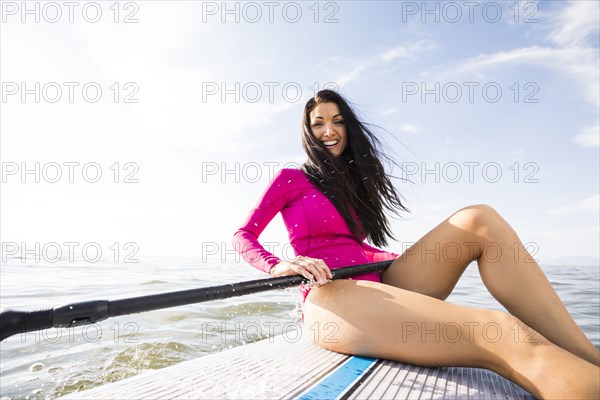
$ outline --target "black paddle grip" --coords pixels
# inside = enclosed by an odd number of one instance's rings
[[[105,300],[97,300],[71,304],[59,307],[53,309],[52,321],[54,327],[70,327],[95,323],[109,317],[108,306],[109,302]]]

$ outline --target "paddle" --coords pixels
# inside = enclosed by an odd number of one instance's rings
[[[178,306],[233,297],[294,286],[308,282],[303,276],[298,275],[256,280],[188,290],[165,293],[111,301],[105,300],[87,301],[39,311],[14,311],[10,310],[0,313],[0,341],[15,334],[46,329],[54,327],[70,327],[95,323],[108,318],[113,317]],[[359,265],[332,270],[333,279],[342,279],[371,272],[380,272],[386,269],[393,260]]]

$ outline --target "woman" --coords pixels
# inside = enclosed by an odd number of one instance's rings
[[[540,268],[528,254],[514,230],[494,209],[485,205],[468,206],[452,214],[400,256],[366,245],[365,239],[382,248],[392,234],[384,211],[406,210],[383,167],[376,137],[358,118],[346,100],[335,91],[323,90],[306,103],[303,118],[303,146],[309,158],[301,170],[285,169],[279,172],[234,238],[234,245],[250,264],[274,276],[300,274],[316,282],[312,289],[304,289],[304,321],[309,326],[317,326],[322,330],[318,336],[319,345],[332,351],[394,360],[427,366],[462,366],[487,368],[518,384],[539,398],[600,398],[600,355],[570,316]],[[477,261],[482,280],[490,292],[510,313],[463,307],[444,302],[472,260]],[[297,258],[283,261],[265,250],[258,241],[260,233],[278,212],[282,213]],[[330,269],[395,258],[389,268],[381,275],[374,273],[332,282]],[[333,323],[336,328],[334,338],[327,329]],[[442,258],[440,249],[449,249]]]

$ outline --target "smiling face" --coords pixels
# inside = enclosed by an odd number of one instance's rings
[[[344,150],[347,144],[347,136],[346,127],[338,106],[335,102],[319,103],[310,113],[310,124],[313,135],[319,141],[335,156],[339,156]]]

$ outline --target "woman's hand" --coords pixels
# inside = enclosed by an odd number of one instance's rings
[[[315,282],[319,286],[328,283],[329,280],[333,279],[331,271],[323,260],[302,256],[298,256],[290,260],[282,260],[271,268],[270,272],[271,276],[275,277],[299,274],[310,280]]]

